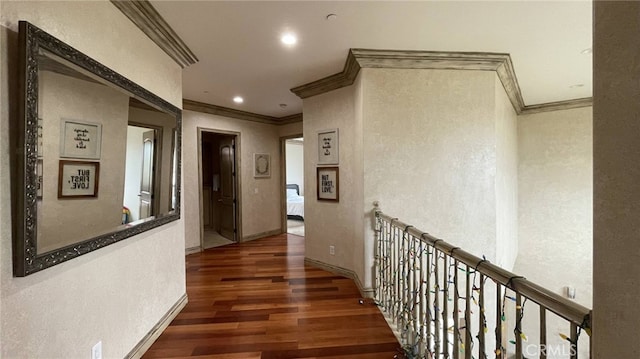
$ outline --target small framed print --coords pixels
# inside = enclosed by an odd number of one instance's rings
[[[317,198],[318,200],[339,202],[339,167],[317,167]]]
[[[318,131],[318,164],[325,165],[339,165],[339,143],[338,128],[333,129]]]
[[[254,153],[254,178],[267,178],[271,176],[270,154],[260,153]]]
[[[58,192],[58,198],[78,198],[97,197],[99,185],[99,170],[100,164],[99,162],[59,160],[59,167]]]
[[[60,157],[71,158],[100,159],[101,153],[101,138],[102,124],[63,119],[61,123],[61,144]]]

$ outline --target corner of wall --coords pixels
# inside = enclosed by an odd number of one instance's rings
[[[362,274],[363,258],[356,258],[356,253],[363,251],[363,223],[364,217],[361,209],[363,186],[363,177],[358,175],[358,169],[361,165],[361,149],[357,135],[358,131],[356,122],[355,95],[356,87],[349,86],[303,100],[304,110],[304,126],[305,147],[304,151],[305,173],[305,187],[308,193],[314,193],[317,184],[316,171],[318,167],[318,131],[333,128],[339,128],[339,202],[324,202],[316,200],[315,195],[307,195],[305,199],[305,244],[306,256],[310,259],[358,272],[358,276]],[[329,255],[329,245],[335,246],[335,255]]]
[[[518,136],[517,115],[497,74],[495,80],[495,118],[496,140],[496,171],[495,184],[496,206],[496,264],[508,270],[513,270],[518,254]]]
[[[361,292],[370,292],[373,285],[373,258],[374,258],[372,222],[371,211],[365,207],[363,212],[359,204],[364,204],[364,118],[365,114],[364,101],[364,79],[368,70],[363,68],[357,76],[353,85],[354,89],[354,150],[355,152],[353,169],[355,178],[360,182],[356,187],[356,192],[354,200],[355,204],[353,208],[354,212],[354,218],[362,217],[364,212],[363,224],[355,229],[354,235],[356,242],[356,247],[354,250],[354,271],[359,278],[359,282],[361,287]]]

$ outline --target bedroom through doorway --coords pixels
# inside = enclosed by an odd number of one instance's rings
[[[304,237],[304,196],[305,192],[304,183],[304,142],[302,137],[286,139],[284,142],[285,151],[285,181],[286,215],[286,223],[287,233]]]

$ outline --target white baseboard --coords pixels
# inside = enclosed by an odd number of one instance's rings
[[[185,251],[185,255],[188,255],[198,253],[202,251],[202,250],[200,246],[197,246],[195,247],[186,248]]]
[[[344,276],[354,281],[362,297],[367,298],[373,298],[374,289],[370,288],[364,288],[358,276],[354,271],[337,266],[333,265],[309,258],[305,258],[305,264],[312,266],[317,267],[332,273]]]
[[[170,309],[160,320],[142,339],[125,357],[125,359],[137,359],[141,358],[162,333],[172,321],[186,305],[188,301],[186,292]]]

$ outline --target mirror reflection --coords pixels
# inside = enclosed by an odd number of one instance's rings
[[[37,254],[47,253],[91,238],[129,228],[172,212],[175,205],[175,149],[176,117],[134,98],[123,90],[41,48],[38,58],[38,94],[37,111],[38,115],[37,176]]]

